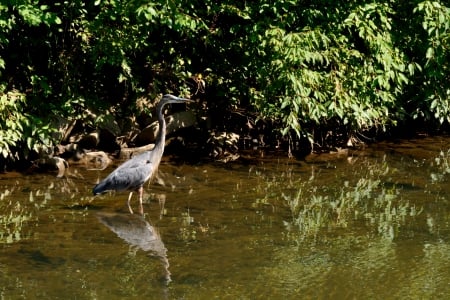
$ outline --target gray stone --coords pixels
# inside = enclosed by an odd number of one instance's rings
[[[174,132],[180,129],[189,127],[195,125],[197,121],[195,114],[191,111],[181,111],[168,116],[165,118],[166,122],[166,134],[169,135]],[[157,120],[144,129],[136,136],[135,141],[136,145],[144,145],[154,143],[156,139],[157,134],[159,130],[159,124]]]
[[[68,162],[63,159],[59,157],[48,157],[46,158],[42,158],[35,161],[34,162],[34,166],[40,171],[46,172],[49,171],[57,171],[57,177],[59,178],[64,176],[66,170],[69,166]]]
[[[79,152],[77,157],[75,161],[71,162],[74,164],[85,165],[87,169],[98,170],[102,170],[109,166],[110,165],[112,161],[107,154],[103,151],[90,151],[92,152],[87,152],[83,153]]]

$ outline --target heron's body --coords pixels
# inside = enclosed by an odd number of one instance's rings
[[[123,191],[127,190],[132,191],[138,190],[155,172],[155,167],[160,163],[151,157],[151,151],[145,151],[122,164],[98,184],[94,188],[93,193],[96,195],[110,190]]]
[[[94,187],[93,194],[96,195],[110,190],[123,191],[127,190],[131,191],[127,202],[130,212],[133,213],[130,204],[132,193],[135,191],[139,192],[140,209],[142,214],[142,202],[143,186],[156,172],[162,157],[164,149],[166,129],[166,125],[162,111],[163,107],[167,104],[172,103],[181,103],[190,101],[190,100],[169,95],[164,95],[157,107],[157,112],[159,124],[159,131],[156,139],[155,146],[152,150],[144,152],[133,157],[118,167],[104,179]]]

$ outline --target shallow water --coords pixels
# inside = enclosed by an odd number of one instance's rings
[[[450,138],[437,137],[378,144],[359,151],[310,156],[304,161],[289,160],[283,157],[264,157],[241,164],[179,165],[166,160],[160,165],[159,184],[145,185],[144,217],[129,214],[125,204],[127,193],[112,193],[91,197],[92,186],[111,171],[114,166],[102,171],[89,170],[81,166],[73,166],[65,178],[58,179],[51,175],[25,175],[14,173],[0,175],[0,296],[5,299],[35,298],[56,299],[182,299],[335,298],[443,298],[450,294]],[[137,211],[137,198],[132,199],[133,208]]]

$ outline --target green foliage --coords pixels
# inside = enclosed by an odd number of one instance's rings
[[[412,119],[440,124],[450,122],[449,58],[450,7],[442,1],[405,2],[391,1],[294,1],[290,0],[249,2],[235,1],[225,3],[178,0],[148,2],[144,1],[103,0],[91,1],[57,1],[25,0],[0,3],[0,82],[5,94],[16,91],[24,95],[23,114],[48,124],[54,115],[70,119],[84,119],[88,115],[95,116],[89,126],[94,126],[106,116],[114,115],[119,119],[139,113],[135,100],[145,95],[154,98],[160,93],[189,94],[187,78],[200,75],[208,87],[206,96],[208,108],[218,110],[239,110],[270,121],[284,134],[311,135],[314,127],[335,134],[376,129],[383,130]],[[12,135],[4,135],[5,144],[12,145],[19,140]]]
[[[0,153],[3,158],[13,160],[27,157],[28,153],[32,150],[38,152],[44,148],[52,145],[51,135],[55,130],[39,118],[28,114],[24,112],[26,104],[26,100],[25,95],[16,91],[11,91],[4,94],[0,94],[0,130],[2,133],[0,136]]]
[[[299,135],[304,127],[312,124],[323,126],[330,124],[349,127],[356,130],[378,127],[385,129],[386,125],[395,124],[396,120],[395,115],[403,113],[397,97],[403,90],[409,75],[402,52],[394,45],[391,31],[392,27],[391,17],[394,13],[387,4],[370,3],[352,8],[352,3],[344,10],[340,7],[330,7],[333,11],[326,16],[315,10],[309,10],[314,15],[321,14],[320,22],[308,24],[292,31],[290,24],[282,23],[283,28],[277,27],[266,29],[262,52],[269,53],[270,63],[266,65],[267,69],[260,78],[262,90],[258,92],[263,95],[256,98],[256,104],[265,115],[283,119],[285,133],[292,129]],[[349,15],[341,11],[350,11]]]
[[[419,18],[422,28],[425,32],[425,38],[420,44],[419,52],[422,56],[423,74],[420,78],[422,88],[419,93],[419,98],[415,101],[418,107],[414,114],[414,118],[423,117],[426,119],[435,119],[441,124],[450,122],[450,89],[448,85],[450,78],[450,11],[450,7],[446,7],[438,1],[425,1],[418,4],[414,11],[415,15]]]
[[[24,22],[31,26],[37,26],[43,24],[50,26],[54,24],[61,24],[61,19],[54,13],[47,11],[49,7],[48,5],[39,5],[37,1],[23,1],[28,3],[19,4],[15,8],[21,17]]]
[[[1,212],[0,217],[0,244],[10,244],[29,237],[30,235],[24,231],[25,224],[30,221],[37,218],[32,212],[28,211],[26,207],[16,198],[13,200],[11,196],[16,188],[14,186],[10,191],[9,187],[2,187],[2,191],[0,193],[0,198],[1,202],[0,209]],[[30,203],[33,196],[30,192]]]
[[[0,135],[0,148],[1,154],[5,159],[12,154],[11,148],[17,146],[17,143],[21,140],[21,136],[23,131],[23,125],[26,119],[24,115],[21,113],[22,107],[25,101],[25,98],[23,94],[16,92],[9,92],[0,96],[0,130],[2,131],[2,135]]]

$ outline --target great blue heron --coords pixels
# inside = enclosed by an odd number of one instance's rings
[[[194,102],[191,100],[177,97],[167,94],[159,102],[156,109],[159,125],[159,131],[156,140],[155,145],[153,149],[142,153],[133,157],[118,167],[104,179],[94,187],[93,194],[96,195],[111,190],[122,191],[127,190],[131,191],[128,198],[127,202],[130,213],[133,213],[130,203],[131,198],[134,191],[139,192],[140,213],[143,213],[142,203],[143,191],[143,184],[151,178],[156,172],[161,160],[164,151],[166,130],[166,124],[162,110],[166,104],[177,103]]]

